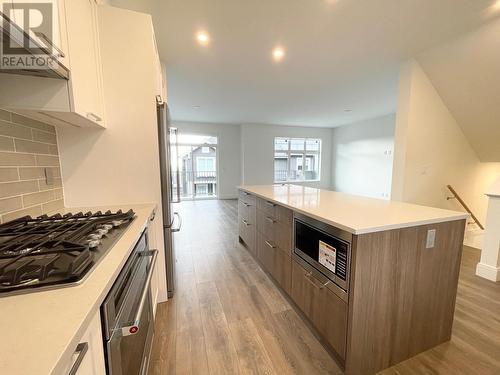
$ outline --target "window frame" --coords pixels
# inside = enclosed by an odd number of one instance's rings
[[[200,166],[199,162],[203,161],[206,162],[210,161],[211,164],[213,164],[214,169],[209,171],[205,170],[200,171],[203,172],[216,172],[216,157],[212,156],[197,156],[195,157],[196,161],[196,171],[199,172],[199,166]]]
[[[274,183],[292,183],[315,182],[321,182],[321,165],[322,143],[322,138],[294,137],[290,137],[276,136],[273,141],[273,148],[274,152],[273,157],[273,179]],[[275,167],[276,153],[286,154],[287,167],[286,171],[287,175],[286,180],[276,180],[276,171]],[[302,173],[303,179],[290,180],[291,168],[290,164],[291,156],[298,154],[302,155]],[[316,155],[318,159],[317,179],[306,179],[305,176],[306,160],[308,155]],[[288,148],[287,150],[276,149],[276,140],[283,139],[287,140]],[[297,141],[303,141],[304,145],[303,150],[294,150],[291,148],[292,140]],[[307,150],[307,143],[313,141],[318,143],[318,150]]]

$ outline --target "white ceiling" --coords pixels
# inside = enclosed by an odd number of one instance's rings
[[[233,123],[263,123],[318,126],[334,126],[389,113],[395,111],[399,68],[400,62],[464,33],[475,29],[495,16],[491,11],[493,0],[212,0],[147,0],[140,3],[132,0],[113,0],[112,4],[152,13],[161,57],[167,63],[168,98],[173,120]],[[212,39],[211,45],[204,48],[195,43],[194,36],[199,29],[207,30]],[[286,48],[286,59],[278,65],[271,60],[271,50],[278,43]]]
[[[482,161],[500,161],[500,24],[500,20],[496,20],[477,30],[449,43],[430,50],[418,56],[417,60],[427,74],[446,105],[455,118],[477,154]]]

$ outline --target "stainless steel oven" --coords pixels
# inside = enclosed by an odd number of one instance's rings
[[[153,337],[153,310],[150,287],[151,280],[157,255],[157,250],[149,250],[146,230],[145,230],[105,300],[101,308],[105,345],[107,373],[111,375],[146,375],[148,366]]]
[[[349,277],[351,258],[351,252],[352,234],[340,229],[301,214],[294,213],[294,256],[306,262],[347,293],[349,285]]]

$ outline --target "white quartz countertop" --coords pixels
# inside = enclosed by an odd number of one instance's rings
[[[143,204],[102,207],[67,208],[65,212],[78,212],[116,210],[121,208],[124,212],[132,208],[137,216],[125,232],[84,281],[80,285],[52,290],[4,297],[0,297],[0,374],[23,375],[37,375],[60,374],[62,366],[69,363],[80,338],[92,318],[99,308],[118,275],[156,207],[156,204]]]
[[[363,197],[333,191],[288,184],[280,184],[278,185],[265,185],[243,186],[238,187],[242,190],[309,216],[354,234],[362,234],[421,225],[464,219],[468,217],[468,213],[447,210],[400,202]]]

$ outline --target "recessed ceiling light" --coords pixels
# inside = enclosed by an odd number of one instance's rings
[[[196,39],[199,44],[205,46],[209,44],[210,42],[210,37],[208,33],[204,31],[198,31],[196,35]]]
[[[202,107],[199,105],[193,105],[192,108],[194,109],[198,109]]]
[[[274,61],[278,62],[282,61],[285,55],[285,51],[283,47],[279,46],[276,46],[272,51],[272,56]]]

